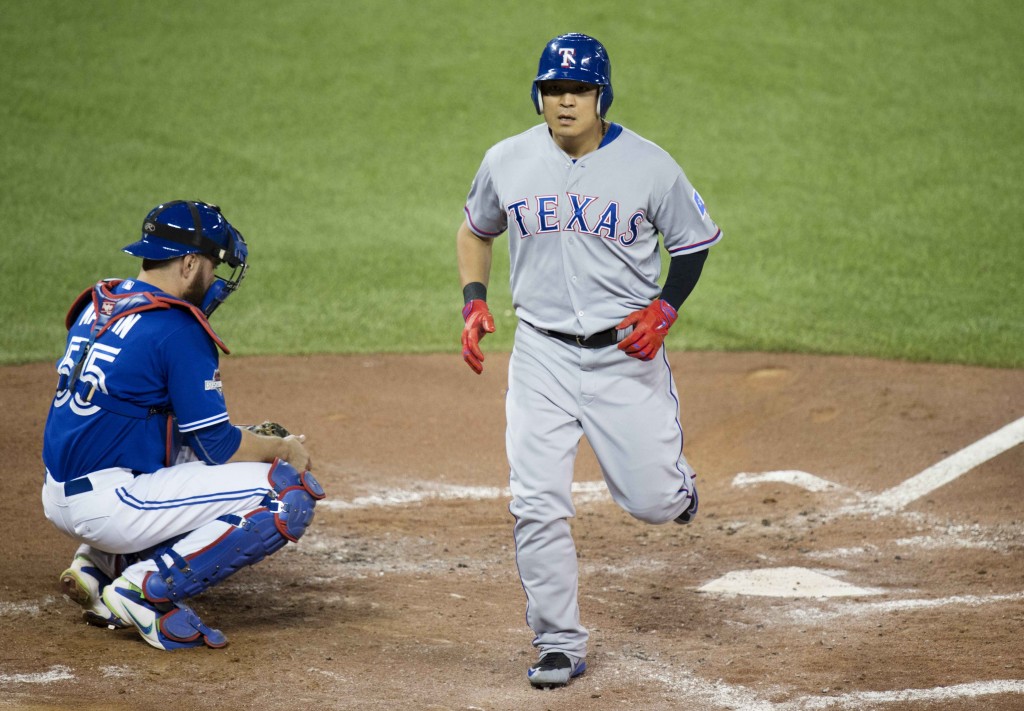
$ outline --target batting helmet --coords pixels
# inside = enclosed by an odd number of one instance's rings
[[[159,205],[151,210],[144,220],[140,239],[124,247],[123,251],[134,256],[157,261],[169,260],[194,253],[203,254],[228,265],[232,270],[229,277],[218,277],[208,291],[201,307],[208,317],[239,285],[247,272],[248,249],[243,236],[224,218],[218,206],[202,202],[177,200]]]
[[[538,114],[543,113],[543,105],[539,82],[543,81],[563,79],[579,81],[599,86],[598,109],[602,119],[613,102],[613,93],[611,81],[611,65],[606,48],[597,40],[587,35],[578,33],[569,33],[554,38],[546,46],[540,58],[537,76],[533,83],[531,96]]]

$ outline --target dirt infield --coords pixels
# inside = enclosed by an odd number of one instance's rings
[[[76,547],[48,524],[41,511],[41,434],[54,378],[49,364],[0,368],[4,444],[0,637],[0,708],[41,709],[687,709],[783,709],[1024,709],[1024,448],[1008,426],[1024,416],[1024,371],[786,355],[681,353],[671,357],[682,400],[687,456],[700,474],[701,512],[695,525],[649,526],[631,519],[610,501],[591,453],[584,446],[577,469],[577,518],[572,522],[581,562],[581,608],[592,637],[588,672],[563,690],[534,691],[524,673],[534,656],[514,563],[503,434],[507,356],[488,354],[484,376],[474,377],[457,356],[375,356],[223,359],[225,392],[236,423],[273,418],[308,436],[317,475],[329,493],[305,538],[194,600],[199,614],[231,640],[227,648],[158,653],[131,631],[104,631],[80,623],[80,610],[60,596],[56,580]]]

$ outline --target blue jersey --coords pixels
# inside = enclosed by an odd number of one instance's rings
[[[75,384],[68,382],[89,340],[97,315],[94,303],[87,303],[70,324],[65,354],[57,363],[59,386],[50,408],[44,432],[43,461],[53,479],[64,482],[107,467],[122,467],[140,472],[151,472],[173,463],[176,452],[175,441],[206,429],[230,426],[220,378],[217,345],[205,319],[181,302],[140,281],[124,280],[109,290],[113,296],[149,292],[186,307],[167,306],[130,309],[108,324],[89,349]],[[233,427],[236,437],[228,447],[233,453],[242,437]],[[115,301],[101,301],[104,308]]]

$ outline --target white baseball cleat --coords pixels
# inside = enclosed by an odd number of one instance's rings
[[[111,582],[109,577],[100,570],[88,556],[78,553],[69,568],[62,572],[59,579],[63,594],[83,608],[83,618],[87,623],[100,627],[106,627],[111,629],[124,628],[130,626],[123,622],[106,606],[101,598],[102,589]]]
[[[168,651],[205,645],[212,648],[219,648],[227,645],[227,638],[218,630],[212,629],[203,624],[196,613],[189,607],[181,603],[153,603],[146,598],[141,589],[122,576],[113,582],[104,589],[102,597],[107,606],[122,620],[133,625],[146,642],[155,648]]]

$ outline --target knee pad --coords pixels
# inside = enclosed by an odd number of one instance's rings
[[[317,480],[307,471],[301,473],[289,464],[279,459],[275,459],[268,473],[268,479],[277,497],[267,502],[267,509],[273,512],[277,530],[288,540],[294,542],[301,537],[312,520],[316,501],[325,498],[325,492]]]

